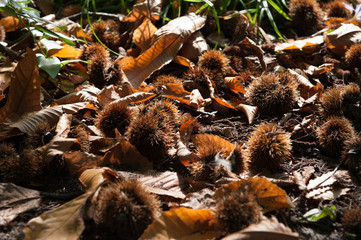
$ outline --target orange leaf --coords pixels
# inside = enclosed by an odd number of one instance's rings
[[[71,176],[78,176],[87,169],[94,168],[98,166],[99,158],[98,156],[91,154],[83,152],[77,151],[69,153],[64,153],[63,156]]]
[[[194,66],[194,63],[187,58],[182,56],[181,56],[178,55],[174,57],[173,62],[186,67],[190,68],[194,68],[195,64]]]
[[[153,20],[159,20],[160,18],[159,14],[161,13],[161,9],[162,1],[160,0],[145,0],[147,1],[140,2],[134,5],[131,12],[121,21],[124,22],[135,22],[142,18],[143,17],[149,17]],[[150,14],[152,16],[149,16],[149,12]]]
[[[163,94],[164,95],[169,95],[177,97],[179,97],[183,98],[190,95],[190,92],[186,91],[182,86],[182,85],[172,83],[168,83],[164,84],[165,87],[162,92]]]
[[[138,88],[142,82],[154,72],[166,64],[173,60],[179,50],[182,46],[184,41],[194,32],[201,28],[205,22],[205,17],[195,15],[192,12],[191,14],[174,19],[156,31],[154,35],[152,46],[142,54],[129,64],[123,67],[124,72],[130,82],[134,88]]]
[[[214,219],[213,210],[199,209],[197,210],[181,207],[176,209],[172,209],[164,213],[147,228],[140,238],[141,239],[155,239],[159,240],[172,239],[185,239],[192,240],[213,239],[219,237],[222,233],[214,231],[215,227],[213,225]]]
[[[294,41],[295,40],[289,40],[288,42],[279,44],[275,47],[275,51],[297,50],[313,49],[324,42],[323,37],[324,36],[315,36],[317,37],[312,37],[298,40]]]
[[[11,16],[10,16],[8,17],[7,17],[0,19],[0,25],[4,26],[4,27],[7,33],[8,32],[15,31],[24,27],[24,26],[18,19]]]
[[[240,93],[245,94],[246,92],[242,85],[240,81],[238,81],[236,77],[227,78],[227,76],[224,80],[225,85],[232,91],[237,94],[238,93]]]
[[[77,58],[80,56],[81,52],[81,50],[75,48],[67,44],[64,44],[62,49],[53,49],[49,51],[48,55],[53,57],[66,58]]]
[[[27,48],[27,53],[25,58],[21,59],[18,64],[14,71],[11,81],[10,85],[10,89],[7,101],[4,107],[0,108],[0,123],[5,121],[6,118],[13,118],[17,119],[24,113],[26,113],[41,110],[40,101],[40,79],[38,70],[37,65],[37,60],[34,52],[29,48]]]
[[[215,97],[211,99],[213,100],[217,103],[223,107],[230,109],[236,110],[235,109],[235,107],[228,103],[224,100],[220,98]]]
[[[104,166],[111,166],[117,168],[124,165],[139,170],[148,170],[152,168],[152,164],[149,160],[139,153],[137,149],[130,143],[126,141],[122,141],[113,147],[108,151],[107,152],[101,160],[101,164]]]
[[[152,41],[152,37],[157,30],[157,29],[152,23],[149,19],[150,18],[145,18],[145,19],[141,25],[135,30],[134,31],[133,36],[133,40],[134,44],[138,46],[142,51],[143,52],[150,47],[151,41]]]
[[[181,137],[182,142],[188,143],[190,137],[192,133],[194,127],[197,123],[198,122],[197,119],[199,118],[193,118],[193,117],[186,122],[181,125],[179,129],[180,135],[180,139]]]
[[[263,211],[266,212],[282,208],[287,208],[294,207],[292,203],[288,197],[285,191],[276,185],[265,179],[260,177],[253,177],[255,178],[244,179],[240,181],[230,183],[221,187],[216,190],[214,197],[216,200],[232,192],[245,188],[245,186],[248,186],[248,190],[250,194],[254,194],[255,198],[259,205],[263,207]]]

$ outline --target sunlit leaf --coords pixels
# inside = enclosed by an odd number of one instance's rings
[[[187,239],[192,240],[213,239],[219,237],[221,233],[215,231],[212,225],[212,221],[214,217],[212,210],[205,210],[201,209],[197,210],[180,207],[182,208],[172,209],[164,213],[149,226],[142,235],[140,239],[155,239],[159,240],[172,239]]]
[[[278,43],[275,48],[275,51],[279,51],[296,50],[306,50],[315,49],[316,47],[324,42],[323,37],[324,36],[315,36],[317,37],[302,38],[304,39],[296,40],[289,40],[285,43]]]
[[[161,9],[162,1],[160,0],[145,0],[134,5],[131,12],[121,21],[126,22],[134,22],[141,18],[145,16],[149,18],[149,17],[153,20],[159,20],[159,14],[161,13]],[[150,14],[151,16],[148,15]]]
[[[58,58],[54,57],[45,57],[45,56],[41,54],[37,54],[37,60],[39,68],[43,69],[46,72],[54,79],[58,74],[60,70],[60,61]]]
[[[138,57],[134,61],[123,68],[125,74],[134,88],[138,88],[141,83],[155,71],[171,61],[182,46],[185,40],[194,32],[201,28],[205,22],[205,17],[194,15],[196,14],[190,14],[173,20],[159,29],[155,32],[153,42],[151,47]]]
[[[133,43],[139,47],[142,51],[143,52],[150,47],[151,41],[154,34],[157,30],[157,29],[152,23],[149,19],[150,18],[145,18],[145,19],[141,25],[135,30],[134,29],[133,38]]]
[[[292,203],[288,197],[285,191],[276,185],[265,179],[260,177],[254,177],[252,178],[244,179],[240,181],[230,183],[221,187],[217,189],[213,198],[217,199],[234,191],[245,188],[245,186],[248,186],[248,191],[250,194],[254,194],[255,198],[259,204],[263,207],[263,211],[266,212],[271,211],[277,209],[294,207]]]
[[[335,30],[327,34],[325,42],[326,42],[328,48],[334,53],[339,56],[344,56],[344,54],[348,48],[352,45],[361,41],[361,28],[353,24],[342,24],[342,26]]]
[[[48,53],[48,54],[50,57],[67,58],[77,58],[80,56],[81,52],[82,51],[72,46],[65,44],[61,46],[63,47],[59,49],[50,50]]]
[[[0,19],[0,25],[4,26],[6,32],[10,32],[23,28],[24,26],[18,19],[12,16],[10,16]]]

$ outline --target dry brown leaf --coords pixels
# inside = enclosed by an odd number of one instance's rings
[[[27,48],[27,53],[25,57],[20,60],[15,69],[11,81],[10,85],[10,89],[7,101],[4,107],[0,108],[0,123],[4,122],[7,119],[18,119],[22,114],[30,112],[37,111],[41,109],[40,102],[40,79],[37,64],[37,60],[34,52],[29,48]]]
[[[28,222],[28,226],[24,230],[26,234],[25,239],[28,240],[39,240],[60,239],[75,240],[79,238],[85,227],[83,219],[84,211],[84,207],[87,201],[91,194],[90,191],[72,200],[53,210],[44,213],[37,217],[32,219]]]
[[[65,96],[57,100],[56,99],[56,104],[60,105],[63,104],[67,104],[79,102],[91,102],[98,103],[98,94],[100,94],[101,90],[93,86],[89,85],[83,87],[78,91],[68,94]]]
[[[293,70],[289,69],[288,68],[288,73],[289,73],[295,77],[299,85],[298,89],[299,89],[301,97],[305,99],[307,99],[311,97],[315,94],[317,93],[319,98],[322,92],[324,87],[320,82],[316,82],[316,84],[315,85],[310,82],[310,80]]]
[[[316,67],[317,66],[310,65],[306,63],[306,70],[305,68],[304,72],[312,76],[319,75],[329,71],[333,70],[334,66],[334,64],[332,63],[325,63],[321,65]]]
[[[153,174],[139,178],[138,179],[139,182],[148,187],[149,191],[158,194],[161,192],[160,196],[166,196],[178,199],[183,199],[185,196],[180,187],[180,182],[178,174],[176,172],[166,171],[167,172],[157,173]],[[163,190],[161,191],[158,190]]]
[[[136,148],[132,144],[127,141],[123,140],[107,151],[105,155],[100,160],[99,164],[102,166],[111,166],[114,168],[119,168],[125,166],[133,168],[131,169],[143,170],[143,171],[152,169],[152,163],[147,158],[140,154]]]
[[[252,40],[247,37],[245,37],[239,44],[241,48],[244,48],[251,51],[257,56],[259,60],[263,71],[265,71],[267,68],[264,58],[264,52],[260,46],[258,45]]]
[[[155,239],[159,240],[172,239],[185,239],[192,240],[213,239],[218,237],[221,235],[220,232],[216,232],[212,222],[214,219],[213,211],[209,210],[201,209],[197,210],[181,207],[176,209],[172,209],[164,213],[149,226],[142,235],[139,239],[149,239],[147,240]]]
[[[181,50],[181,55],[186,58],[191,60],[194,61],[198,60],[198,56],[199,56],[205,51],[210,50],[210,48],[201,32],[200,31],[196,31],[196,32],[192,34],[184,44]]]
[[[144,92],[138,92],[134,93],[125,97],[121,98],[115,101],[117,102],[121,102],[125,104],[131,105],[133,104],[137,104],[148,101],[156,97],[156,94],[152,93]]]
[[[143,81],[152,74],[152,73],[171,61],[191,34],[201,28],[205,22],[205,17],[195,15],[192,12],[191,14],[174,19],[159,29],[155,32],[151,47],[138,57],[131,63],[123,67],[124,72],[130,82],[134,88],[138,88]]]
[[[288,227],[281,223],[273,216],[270,218],[265,218],[260,222],[255,224],[251,224],[250,226],[245,229],[222,238],[222,240],[254,240],[258,239],[267,240],[297,240],[299,236],[298,233],[294,232]]]
[[[260,177],[254,177],[252,178],[244,179],[240,181],[230,183],[221,187],[216,190],[214,197],[218,199],[225,195],[229,194],[231,192],[236,191],[245,187],[248,186],[248,190],[250,194],[254,194],[255,198],[259,204],[259,205],[263,207],[263,212],[266,212],[282,208],[287,208],[294,207],[292,203],[288,197],[285,191],[276,185],[265,179]]]
[[[12,16],[10,16],[0,19],[0,25],[4,26],[4,27],[7,33],[8,32],[15,31],[24,27],[24,25],[16,18]]]
[[[71,124],[72,118],[72,116],[73,115],[64,113],[60,118],[57,124],[55,131],[57,136],[64,137],[64,138],[67,137],[67,136],[70,131]]]
[[[236,79],[238,78],[236,77],[226,77],[224,80],[225,85],[233,92],[237,94],[238,93],[246,94],[246,90],[243,87],[240,81]]]
[[[119,178],[118,177],[117,173],[110,169],[111,168],[104,167],[103,168],[99,168],[89,169],[85,170],[79,177],[79,180],[87,192],[90,192],[97,189],[101,184],[107,181],[111,181],[112,182]]]
[[[275,51],[279,51],[296,50],[308,50],[315,49],[316,47],[324,42],[323,37],[324,36],[314,36],[316,37],[312,37],[296,40],[296,41],[292,39],[287,41],[286,43],[278,43],[275,48]]]
[[[132,11],[125,17],[123,18],[122,22],[135,22],[144,17],[150,17],[152,21],[153,20],[159,20],[161,12],[161,8],[162,2],[161,0],[146,0],[136,4],[132,7]],[[149,12],[150,14],[152,16],[149,16]]]
[[[5,225],[10,222],[14,219],[20,214],[24,212],[40,206],[41,200],[39,191],[29,189],[21,187],[11,183],[0,183],[0,226]]]
[[[198,109],[201,107],[205,106],[207,103],[207,102],[202,96],[199,90],[197,89],[193,89],[189,96],[189,101],[190,104],[193,108]],[[188,96],[186,97],[187,99],[188,97]]]
[[[11,76],[14,71],[16,65],[8,56],[4,61],[0,68],[0,102],[4,97],[4,91],[9,87],[11,80]]]
[[[236,110],[243,111],[241,112],[245,113],[248,120],[248,122],[250,125],[252,124],[255,117],[257,113],[258,108],[255,106],[248,105],[246,104],[242,104],[242,103],[235,106]]]
[[[189,150],[184,144],[182,141],[178,141],[177,144],[177,150],[176,154],[181,163],[186,166],[187,165],[193,162],[200,161],[199,157],[194,153]]]
[[[188,145],[190,138],[192,134],[193,129],[196,125],[198,122],[198,118],[195,118],[191,117],[188,121],[182,124],[179,129],[180,137],[181,141],[185,144]]]
[[[66,152],[62,154],[70,175],[73,176],[78,176],[87,169],[95,168],[95,167],[99,166],[100,161],[99,157],[93,154],[87,153],[85,152],[75,151],[68,153]]]
[[[327,200],[333,200],[341,196],[346,194],[350,189],[341,185],[339,182],[339,179],[343,179],[341,180],[351,182],[350,176],[346,170],[338,170],[336,171],[332,171],[324,174],[310,181],[307,187],[307,191],[306,198],[311,199],[322,201]]]
[[[157,29],[150,20],[149,18],[145,18],[142,24],[135,30],[134,31],[132,40],[134,44],[140,48],[142,52],[143,52],[151,46],[150,43],[151,45],[152,38]]]
[[[167,83],[163,85],[162,92],[163,95],[168,95],[183,98],[190,95],[190,92],[186,91],[183,87],[182,85],[178,84],[171,83]]]
[[[45,122],[50,124],[48,125],[55,125],[58,120],[63,113],[73,114],[86,107],[87,102],[81,102],[77,103],[69,104],[62,105],[46,108],[31,114],[15,122],[5,123],[5,129],[8,133],[12,130],[16,129],[23,133],[33,133],[36,129],[37,125]],[[0,134],[0,140],[3,135],[3,133]]]
[[[178,55],[173,58],[173,62],[186,67],[190,68],[194,68],[195,66],[195,64],[187,58],[182,56],[181,56]]]
[[[104,107],[108,105],[110,103],[121,98],[116,90],[114,85],[110,85],[105,87],[98,93],[97,99],[97,103],[98,102],[100,106]]]
[[[354,44],[357,43],[361,42],[361,28],[353,24],[342,24],[342,26],[337,29],[326,35],[326,39],[325,41],[327,45],[327,49],[328,48],[334,53],[339,56],[344,56],[344,54],[349,47]]]
[[[81,54],[81,50],[78,49],[74,47],[67,44],[63,44],[61,49],[53,49],[49,50],[48,55],[48,57],[52,57],[67,58],[78,58]]]

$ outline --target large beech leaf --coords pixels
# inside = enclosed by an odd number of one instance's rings
[[[200,240],[205,239],[214,239],[220,236],[220,232],[216,232],[212,223],[214,219],[213,211],[206,209],[201,209],[197,210],[181,207],[176,209],[172,209],[164,213],[149,226],[142,235],[139,239],[156,239],[158,240],[175,239]]]
[[[10,89],[7,101],[4,107],[0,108],[0,123],[4,122],[7,118],[13,120],[18,118],[24,113],[26,113],[41,110],[40,101],[40,79],[38,70],[37,65],[37,60],[34,52],[29,48],[27,48],[27,53],[25,57],[20,60],[14,71],[11,81],[10,85]]]
[[[294,207],[292,203],[288,197],[285,191],[276,185],[265,179],[260,177],[253,177],[255,178],[244,179],[240,181],[230,183],[221,187],[216,190],[214,197],[216,200],[232,192],[242,189],[246,186],[248,186],[249,194],[253,194],[259,205],[263,207],[263,211],[266,212],[282,208],[287,208]]]
[[[361,41],[361,28],[353,24],[342,24],[342,26],[335,30],[327,34],[325,42],[326,42],[327,46],[331,51],[337,55],[342,56],[343,56],[347,49],[352,45],[356,43],[360,43]]]
[[[281,240],[294,240],[298,239],[298,233],[294,232],[283,224],[278,221],[274,216],[268,219],[263,219],[260,223],[252,224],[248,227],[238,232],[234,233],[222,238],[222,240],[249,240],[253,239],[274,240],[274,239]]]
[[[42,240],[61,239],[74,240],[78,239],[81,234],[85,228],[83,219],[84,211],[84,207],[86,203],[92,192],[90,191],[72,200],[53,210],[44,213],[37,217],[32,219],[28,223],[28,227],[24,228],[26,235],[26,240]]]
[[[205,24],[205,17],[195,15],[192,12],[191,14],[174,19],[159,29],[155,32],[152,46],[132,62],[127,65],[123,68],[125,74],[134,88],[138,88],[141,83],[155,71],[171,61],[176,55],[184,43],[192,33],[200,29]]]
[[[16,218],[19,214],[29,210],[40,206],[41,200],[40,194],[38,191],[25,188],[16,185],[11,183],[0,183],[0,226],[5,225],[9,222]]]

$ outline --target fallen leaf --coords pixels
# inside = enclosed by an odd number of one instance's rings
[[[186,166],[187,165],[193,162],[200,161],[199,157],[194,153],[189,150],[184,144],[182,141],[178,141],[177,144],[177,150],[176,154],[181,163]]]
[[[40,206],[41,200],[39,191],[29,189],[21,187],[11,183],[0,183],[0,226],[6,225],[14,219],[20,214],[27,211]]]
[[[316,47],[324,42],[323,37],[324,36],[316,36],[314,37],[309,37],[297,40],[292,40],[294,39],[289,40],[288,39],[286,43],[278,43],[275,48],[275,51],[279,51],[296,50],[311,50],[316,48]]]
[[[131,105],[140,103],[145,102],[154,98],[155,96],[156,98],[156,94],[152,93],[144,92],[138,92],[134,93],[125,97],[121,98],[115,101],[117,102],[121,102],[128,105]]]
[[[157,30],[157,29],[150,20],[149,18],[145,18],[142,24],[135,30],[134,31],[132,40],[134,44],[140,48],[142,52],[143,52],[151,46],[151,41],[154,34]]]
[[[24,24],[23,24],[16,18],[12,16],[7,16],[9,17],[5,17],[1,19],[0,20],[0,25],[4,26],[6,32],[10,32],[15,31],[24,27]]]
[[[161,13],[161,9],[162,1],[160,0],[145,0],[145,1],[137,3],[132,7],[132,11],[125,17],[122,20],[122,22],[134,22],[142,18],[143,17],[150,17],[152,21],[153,20],[159,20],[159,16]],[[151,16],[148,15],[150,14]]]
[[[240,47],[251,51],[256,55],[259,60],[263,71],[265,71],[267,68],[264,58],[264,52],[260,46],[258,45],[252,40],[247,37],[245,37],[239,44]]]
[[[248,227],[240,231],[227,236],[221,239],[224,240],[254,240],[258,239],[267,240],[294,240],[299,239],[299,234],[293,231],[288,227],[278,221],[276,217],[272,216],[271,218],[265,218],[260,223],[252,224]]]
[[[248,191],[250,194],[254,194],[255,198],[259,205],[263,207],[263,212],[267,212],[278,209],[285,208],[290,208],[294,206],[287,195],[285,191],[276,185],[265,179],[260,177],[254,177],[252,178],[244,179],[240,181],[230,183],[221,187],[216,190],[214,197],[217,199],[234,191],[245,188],[245,186],[248,186]]]
[[[190,92],[186,91],[183,87],[182,85],[178,84],[171,83],[167,83],[163,85],[162,90],[162,94],[165,95],[173,96],[183,98],[190,95]]]
[[[325,63],[321,65],[316,67],[316,66],[311,65],[307,64],[304,65],[306,65],[306,69],[304,69],[304,72],[312,76],[319,75],[329,71],[333,70],[334,66],[334,64],[332,63]]]
[[[101,158],[99,163],[103,166],[110,166],[113,168],[120,168],[125,166],[133,169],[145,171],[146,170],[152,169],[152,163],[145,157],[139,153],[135,146],[127,141],[123,140],[107,151],[105,155]]]
[[[311,81],[305,77],[293,70],[289,69],[288,68],[288,73],[289,73],[295,77],[299,85],[298,89],[302,98],[307,99],[311,97],[315,94],[318,94],[318,98],[319,98],[324,88],[324,87],[320,82],[316,82],[316,84],[311,83]]]
[[[48,57],[52,57],[65,58],[78,58],[81,54],[81,50],[78,49],[74,47],[67,44],[62,44],[62,48],[60,49],[53,49],[48,52]]]
[[[37,64],[37,60],[34,52],[29,48],[27,48],[27,53],[25,57],[20,60],[15,69],[12,77],[10,85],[10,89],[7,101],[4,107],[0,108],[0,123],[4,122],[7,119],[18,119],[22,114],[40,110],[41,109],[40,102],[40,79]]]
[[[71,126],[72,116],[71,114],[67,114],[65,113],[60,117],[55,130],[56,134],[56,136],[65,137],[63,138],[67,137],[67,136],[70,131]]]
[[[328,48],[335,54],[339,56],[344,56],[345,53],[348,48],[352,45],[356,43],[360,43],[361,41],[361,28],[353,24],[346,24],[342,23],[340,27],[337,29],[327,34],[325,42],[326,42]]]
[[[119,179],[117,173],[110,169],[111,168],[104,167],[103,168],[99,168],[89,169],[85,170],[79,177],[79,180],[87,192],[90,192],[94,190],[98,189],[99,186],[107,181],[109,181],[113,182],[117,179]]]
[[[186,196],[185,195],[182,191],[180,186],[180,182],[178,174],[175,172],[168,171],[161,173],[157,173],[146,176],[145,176],[138,178],[138,180],[142,185],[147,186],[147,187],[149,191],[159,195],[160,196],[176,199],[180,200],[184,198]]]
[[[213,239],[221,236],[221,232],[216,232],[213,227],[212,222],[214,219],[213,211],[209,210],[201,209],[197,210],[181,207],[176,209],[172,209],[164,213],[149,226],[142,235],[139,239],[155,239],[159,240],[172,239],[185,239],[192,240]]]
[[[78,176],[87,169],[98,167],[100,162],[100,158],[94,154],[83,152],[77,151],[73,151],[75,152],[66,152],[62,154],[70,175],[73,176]]]
[[[173,62],[185,67],[192,68],[196,67],[195,66],[195,64],[187,58],[182,56],[181,56],[178,55],[173,58]]]
[[[97,103],[98,101],[98,94],[100,94],[101,90],[93,86],[89,85],[82,87],[81,89],[75,92],[68,94],[65,96],[57,100],[56,99],[56,104],[60,105],[63,104],[67,104],[79,102],[92,102]]]
[[[88,192],[72,200],[53,210],[44,213],[37,217],[32,219],[28,223],[28,227],[24,228],[25,234],[25,240],[31,240],[60,239],[75,240],[79,238],[85,227],[83,218],[84,212],[84,207],[88,199],[92,192]]]
[[[246,90],[243,87],[240,81],[236,79],[238,78],[236,77],[226,77],[224,80],[224,84],[233,92],[237,94],[238,93],[246,94]]]
[[[138,88],[142,82],[156,70],[169,63],[174,58],[186,39],[194,32],[201,28],[205,22],[205,17],[199,16],[192,13],[191,14],[174,19],[156,31],[153,38],[152,47],[151,47],[138,57],[131,63],[123,67],[124,72],[130,82],[134,88]]]
[[[210,48],[201,32],[199,31],[194,32],[196,33],[191,34],[191,35],[185,43],[181,49],[181,55],[184,57],[193,61],[197,61],[199,56],[205,51],[210,50]]]

